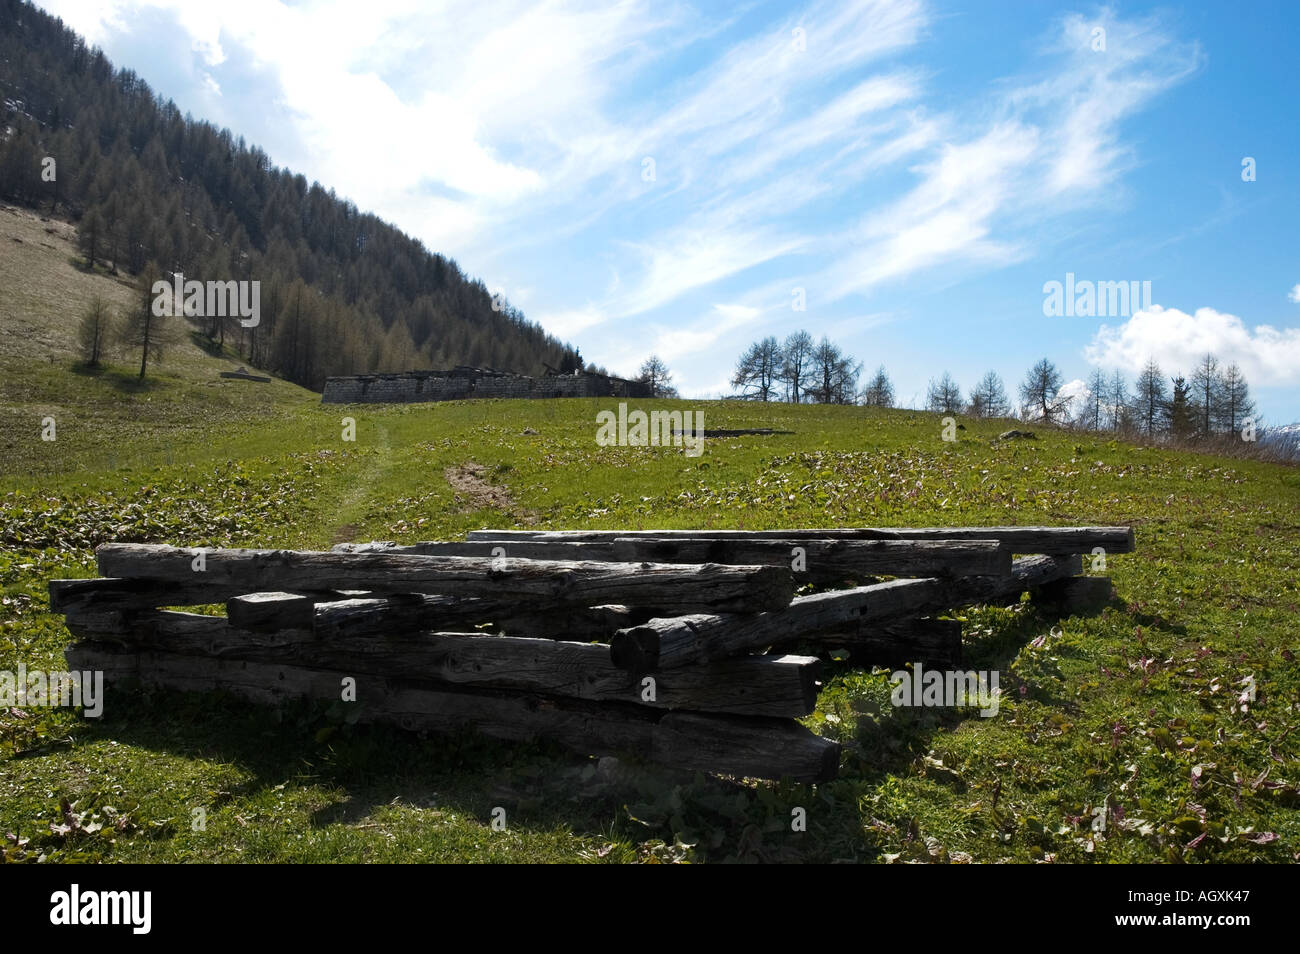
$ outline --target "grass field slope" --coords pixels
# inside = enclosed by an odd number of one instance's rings
[[[59,669],[70,636],[44,596],[50,577],[93,576],[92,548],[108,540],[219,546],[323,548],[342,540],[456,539],[472,528],[765,528],[854,525],[1133,524],[1139,551],[1107,560],[1120,599],[1094,616],[1051,619],[1025,601],[975,608],[961,614],[969,668],[1000,671],[1004,699],[996,718],[891,706],[889,674],[834,663],[810,728],[845,743],[840,779],[818,787],[672,775],[644,764],[582,759],[542,745],[507,745],[472,736],[441,738],[349,724],[343,713],[318,705],[270,711],[222,697],[156,692],[131,700],[111,696],[99,720],[54,708],[0,709],[0,852],[13,861],[1016,861],[1300,861],[1300,668],[1300,470],[1134,446],[1040,428],[1036,440],[997,441],[1007,422],[966,420],[955,442],[944,442],[938,416],[905,410],[710,402],[639,402],[702,411],[707,429],[771,428],[782,433],[711,439],[697,458],[677,448],[598,447],[595,416],[614,402],[579,400],[322,407],[317,395],[279,381],[264,385],[217,378],[232,362],[187,335],[142,384],[126,355],[94,374],[78,368],[72,346],[76,317],[95,293],[124,303],[131,290],[112,277],[77,268],[66,225],[0,209],[0,670]],[[44,416],[56,418],[57,439],[41,440]],[[793,809],[806,810],[807,831],[791,830]],[[345,440],[343,417],[355,418],[355,440]],[[507,812],[504,831],[491,825],[496,807]]]

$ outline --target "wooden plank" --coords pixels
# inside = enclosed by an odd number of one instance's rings
[[[423,633],[408,635],[342,637],[329,642],[313,639],[308,632],[287,630],[274,633],[240,629],[224,618],[166,611],[139,614],[129,633],[97,632],[78,626],[76,634],[85,639],[144,649],[273,663],[277,662],[424,680],[433,683],[510,689],[596,701],[620,702],[660,708],[759,715],[803,717],[814,710],[822,665],[816,657],[791,655],[735,657],[709,666],[682,668],[655,677],[652,687],[612,665],[607,647],[600,644],[464,633]]]
[[[561,542],[565,540],[598,542],[631,537],[676,538],[713,540],[736,539],[772,539],[921,540],[944,541],[973,540],[995,540],[1009,545],[1014,553],[1026,554],[1045,553],[1059,554],[1091,552],[1095,547],[1102,547],[1108,554],[1127,553],[1135,551],[1135,537],[1132,527],[1013,527],[886,528],[815,528],[748,531],[744,530],[587,530],[563,531],[531,530],[476,530],[466,534],[469,541],[507,543],[513,541]]]
[[[1006,598],[1080,572],[1081,562],[1079,555],[1057,556],[1040,555],[1016,559],[1009,575],[945,581],[936,579],[901,580],[796,598],[787,609],[746,617],[733,614],[693,614],[670,618],[657,618],[617,632],[611,641],[611,658],[618,667],[641,673],[700,663],[742,652],[753,652],[768,646],[836,634],[865,633],[867,624],[899,622],[908,616],[937,612],[961,605]]]
[[[534,607],[613,604],[652,607],[673,606],[688,611],[759,611],[788,605],[797,584],[788,568],[763,566],[677,565],[416,556],[381,553],[347,553],[233,549],[200,550],[147,544],[103,544],[95,551],[102,575],[190,585],[199,576],[219,587],[238,587],[242,592],[363,589],[380,594],[416,592],[522,601]]]
[[[320,639],[329,640],[344,636],[430,631],[461,632],[491,623],[491,632],[504,632],[511,635],[588,640],[607,640],[618,630],[649,618],[649,613],[633,611],[623,606],[572,607],[561,611],[521,612],[520,607],[489,600],[413,594],[316,603],[309,625]]]
[[[407,545],[377,543],[340,545],[335,552],[401,553],[410,555],[441,556],[503,557],[551,560],[598,560],[678,564],[767,565],[791,568],[798,581],[830,585],[880,576],[994,575],[1010,573],[1012,552],[1006,545],[993,540],[902,540],[699,538],[641,536],[598,541],[572,540],[526,540],[503,542],[425,542]]]
[[[407,729],[446,732],[473,729],[490,736],[517,741],[547,738],[581,754],[595,755],[635,754],[683,770],[762,778],[789,778],[796,781],[824,781],[836,776],[839,760],[839,744],[815,735],[793,720],[677,712],[662,713],[643,707],[550,698],[491,690],[438,690],[407,681],[358,673],[355,678],[360,721],[391,723]],[[324,669],[153,652],[114,653],[88,642],[67,649],[66,655],[70,669],[102,671],[111,694],[138,683],[194,692],[221,690],[265,705],[295,698],[340,699],[341,679],[348,674]]]

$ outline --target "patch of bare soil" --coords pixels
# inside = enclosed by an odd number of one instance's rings
[[[536,518],[532,513],[520,510],[505,487],[492,484],[487,479],[487,466],[474,462],[462,464],[444,469],[444,477],[458,497],[465,501],[467,509],[495,508],[511,514],[524,522],[533,522]]]

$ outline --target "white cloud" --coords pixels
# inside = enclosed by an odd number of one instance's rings
[[[1139,311],[1119,326],[1103,325],[1085,349],[1085,356],[1094,365],[1119,368],[1135,373],[1141,370],[1149,358],[1153,358],[1168,371],[1189,371],[1207,353],[1214,354],[1221,364],[1237,363],[1251,382],[1262,385],[1294,385],[1300,382],[1300,328],[1279,328],[1260,324],[1251,329],[1237,316],[1206,307],[1200,308],[1190,315],[1177,309],[1155,306],[1148,310]]]
[[[1300,303],[1300,283],[1297,283],[1290,291],[1288,295],[1289,300],[1294,303]]]

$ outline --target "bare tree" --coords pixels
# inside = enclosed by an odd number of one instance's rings
[[[1002,380],[995,371],[989,369],[970,394],[969,413],[976,418],[991,418],[1008,416],[1010,408]]]
[[[1236,434],[1247,418],[1253,418],[1256,413],[1255,402],[1250,398],[1247,380],[1237,364],[1232,363],[1221,377],[1218,415],[1220,426],[1229,433]]]
[[[1134,397],[1134,409],[1139,427],[1149,439],[1154,438],[1163,416],[1168,399],[1162,371],[1154,359],[1149,359],[1136,381],[1136,393]]]
[[[1112,431],[1118,433],[1126,427],[1126,420],[1131,426],[1130,409],[1130,402],[1131,398],[1127,390],[1127,384],[1121,371],[1117,368],[1107,383],[1105,390],[1109,426]]]
[[[962,398],[960,390],[946,370],[938,382],[931,380],[927,394],[927,410],[949,414],[961,413],[962,405]]]
[[[862,393],[862,403],[867,406],[884,407],[893,407],[895,398],[894,388],[883,365],[881,365]]]
[[[781,378],[787,384],[787,399],[793,403],[802,402],[804,380],[807,374],[814,345],[811,336],[803,329],[788,336],[782,348],[783,358]]]
[[[773,335],[751,345],[740,358],[731,382],[733,386],[754,390],[745,397],[766,402],[773,398],[776,382],[781,372],[783,355],[780,345]]]
[[[1088,392],[1087,403],[1082,412],[1079,419],[1079,424],[1089,430],[1100,431],[1102,426],[1102,415],[1105,404],[1108,382],[1101,369],[1094,369],[1087,383]]]
[[[78,327],[78,342],[83,359],[89,367],[97,367],[108,346],[111,330],[111,318],[108,303],[96,295],[83,314]]]
[[[650,386],[652,397],[676,397],[676,391],[671,384],[672,375],[664,362],[656,355],[652,354],[644,361],[639,370],[637,380]]]
[[[1059,395],[1062,383],[1061,375],[1052,362],[1044,358],[1033,367],[1020,387],[1020,394],[1023,412],[1026,417],[1036,418],[1050,424],[1059,424],[1068,414],[1070,399]]]
[[[166,323],[168,318],[154,314],[153,286],[160,276],[160,271],[156,263],[150,262],[145,267],[141,275],[142,287],[138,295],[136,304],[122,313],[119,325],[119,340],[127,348],[140,348],[141,358],[139,377],[144,379],[149,359],[162,360],[165,348],[172,338],[171,327]]]
[[[861,366],[824,335],[810,355],[808,382],[803,390],[817,403],[852,404],[856,389],[856,382]]]
[[[1220,403],[1221,390],[1217,359],[1211,354],[1207,353],[1194,371],[1190,383],[1191,398],[1199,437],[1207,437],[1211,435],[1217,408]]]

